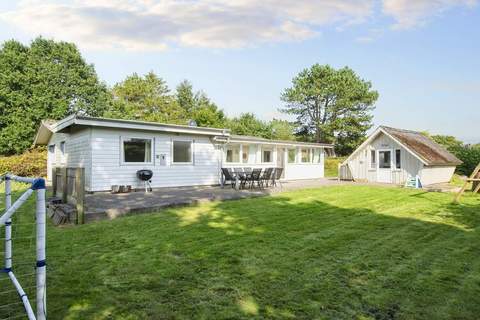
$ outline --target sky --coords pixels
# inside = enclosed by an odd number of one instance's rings
[[[455,136],[469,143],[480,142],[480,0],[262,0],[126,0],[72,0],[14,1],[0,0],[0,41],[14,38],[27,44],[37,36],[75,42],[87,62],[94,64],[99,77],[111,86],[133,73],[144,74],[152,70],[166,80],[172,90],[183,79],[191,81],[195,89],[203,91],[230,116],[252,111],[263,119],[288,118],[277,110],[283,106],[280,97],[283,90],[291,85],[292,78],[302,70],[316,63],[338,67],[349,66],[363,79],[370,81],[379,94],[374,113],[374,124]]]

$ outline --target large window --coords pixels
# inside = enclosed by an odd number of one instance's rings
[[[248,163],[249,161],[249,145],[243,145],[242,148],[242,163]]]
[[[193,162],[192,155],[192,141],[174,140],[173,143],[173,163],[187,164],[191,164]]]
[[[297,150],[295,149],[288,149],[288,163],[295,163],[296,161],[296,154]]]
[[[401,169],[401,150],[399,149],[398,148],[395,152],[396,165],[396,169]]]
[[[240,146],[228,146],[226,152],[226,162],[229,163],[239,163],[240,161]]]
[[[315,150],[314,148],[313,158],[313,162],[316,163],[320,163],[321,161],[321,149],[316,148]]]
[[[376,152],[375,150],[371,150],[371,166],[369,166],[373,169],[376,169]]]
[[[309,148],[302,148],[301,151],[301,162],[304,163],[310,163],[311,161],[311,149]]]
[[[262,148],[262,163],[269,163],[273,162],[273,150],[270,148]]]
[[[138,138],[122,138],[123,154],[123,163],[152,163],[152,139]]]

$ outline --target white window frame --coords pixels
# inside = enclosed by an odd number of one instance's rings
[[[274,163],[274,148],[269,146],[262,146],[261,149],[261,163],[264,164],[270,164]],[[269,162],[265,162],[264,159],[264,151],[270,151],[270,155],[271,161]]]
[[[231,144],[226,146],[224,154],[224,162],[227,164],[231,164],[235,165],[243,163],[242,162],[242,145],[240,144]],[[227,152],[230,147],[230,149],[234,149],[238,148],[239,152],[238,157],[239,161],[235,162],[236,161],[228,162],[227,159]],[[233,158],[233,153],[232,156]]]
[[[239,157],[240,163],[246,164],[250,163],[250,145],[248,144],[240,144],[240,153]],[[244,161],[243,159],[244,147],[247,147],[247,158],[245,162]]]
[[[52,162],[51,160],[52,163],[56,163],[56,151],[57,147],[56,144],[49,144],[47,150],[48,150],[48,154],[51,158]],[[53,151],[51,151],[51,148],[53,148]]]
[[[153,165],[154,153],[154,138],[152,137],[132,136],[121,136],[120,139],[120,161],[121,165]],[[150,153],[151,157],[149,162],[125,162],[124,145],[124,141],[129,139],[139,139],[150,140],[151,142],[150,146],[151,148]]]
[[[173,138],[171,141],[171,165],[181,165],[179,166],[186,165],[194,165],[194,152],[195,140],[193,139],[177,138]],[[191,161],[189,162],[175,162],[174,159],[174,142],[177,142],[175,141],[182,142],[190,142],[191,146]]]
[[[312,148],[312,164],[321,164],[322,160],[322,149],[320,148]],[[319,155],[318,156],[318,160],[319,161],[315,162],[315,154]]]
[[[313,162],[313,155],[312,148],[307,148],[303,147],[301,148],[300,149],[300,163],[305,164],[312,164]],[[309,158],[307,162],[305,162],[303,161],[303,157],[302,150],[309,150],[308,154],[309,156]]]

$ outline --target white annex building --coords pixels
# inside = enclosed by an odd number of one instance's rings
[[[152,187],[192,186],[197,185],[215,185],[220,183],[222,167],[245,167],[256,168],[279,167],[284,168],[283,179],[287,180],[320,178],[324,176],[324,167],[325,149],[334,147],[328,144],[324,144],[271,140],[254,137],[233,135],[226,129],[174,125],[149,122],[109,119],[73,115],[59,121],[43,121],[37,133],[34,144],[48,146],[48,180],[51,180],[53,167],[80,167],[85,169],[85,185],[87,191],[109,191],[113,185],[130,185],[135,188],[141,188],[143,183],[136,178],[136,171],[144,169],[153,170]]]
[[[340,179],[363,181],[399,184],[403,184],[410,178],[419,177],[422,184],[426,185],[449,182],[452,177],[456,166],[463,163],[444,148],[420,132],[381,126],[371,134],[366,141],[357,148],[340,166]]]

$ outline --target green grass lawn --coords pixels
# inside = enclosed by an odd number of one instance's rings
[[[204,204],[199,206],[173,209],[154,214],[145,214],[73,227],[48,227],[48,308],[50,319],[146,319],[455,319],[478,319],[480,312],[480,198],[467,193],[461,205],[451,205],[452,195],[411,190],[362,186],[340,186],[284,193],[269,197]]]

